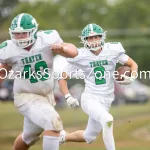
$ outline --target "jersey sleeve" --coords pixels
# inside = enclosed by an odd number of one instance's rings
[[[72,64],[68,63],[65,65],[66,66],[62,68],[60,73],[59,76],[58,80],[66,78],[65,79],[68,77],[70,78],[74,78],[75,75],[76,77],[76,73],[78,70],[78,68]],[[62,73],[66,73],[66,76],[64,77],[63,78]]]
[[[82,55],[84,51],[84,50],[79,48],[77,49],[78,51],[78,55],[76,57],[72,58],[67,58],[68,64],[65,69],[64,71],[65,71],[70,78],[77,78],[75,79],[82,78],[84,76],[84,72],[80,69],[79,64],[80,66],[80,60],[82,59]]]
[[[67,61],[72,64],[77,65],[77,61],[78,62],[82,59],[84,59],[82,57],[84,52],[84,48],[78,48],[77,51],[78,51],[78,55],[76,57],[72,58],[67,58]]]
[[[72,78],[77,79],[83,79],[84,75],[84,72],[79,68],[75,65],[68,63],[67,67],[65,68],[64,72],[66,72],[67,76],[69,76],[70,79],[74,79]]]
[[[118,48],[116,49],[118,53],[117,59],[117,63],[119,63],[123,65],[128,61],[128,55],[127,55],[125,50],[120,42],[118,44]]]
[[[58,80],[63,79],[65,78],[62,77],[62,73],[64,73],[64,71],[67,75],[67,76],[71,77],[69,76],[74,76],[75,71],[76,73],[77,67],[73,64],[75,63],[70,63],[66,60],[68,59],[62,56],[58,55],[54,57],[54,61],[53,65],[54,71],[54,76],[56,74],[57,77],[59,74]]]
[[[125,54],[121,54],[118,59],[118,63],[122,64],[123,66],[128,60],[129,56]]]
[[[113,56],[117,64],[118,63],[119,63],[123,65],[126,61],[127,63],[128,57],[128,55],[126,55],[126,51],[125,50],[120,42],[110,42],[109,45],[111,53],[109,54]]]
[[[9,48],[8,43],[6,40],[4,43],[3,41],[0,45],[0,63],[8,63],[8,61],[10,57],[10,53],[8,53],[8,48],[9,50],[8,46]]]

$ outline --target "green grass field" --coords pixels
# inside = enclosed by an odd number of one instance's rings
[[[111,112],[114,117],[115,122],[114,125],[114,133],[116,145],[116,149],[119,150],[150,150],[150,103],[147,104],[141,105],[142,104],[138,105],[114,106],[112,107]],[[13,103],[0,103],[0,150],[11,150],[15,137],[22,131],[23,117],[18,113],[16,109],[13,105]],[[84,129],[87,121],[87,115],[82,112],[80,108],[75,110],[71,109],[60,109],[58,111],[63,121],[64,125],[64,129],[68,131],[73,131],[79,129]],[[60,146],[60,150],[95,150],[105,150],[103,142],[100,134],[97,139],[96,141],[89,145],[85,143],[65,143],[67,144]],[[42,150],[42,139],[41,141],[31,148],[31,150]]]

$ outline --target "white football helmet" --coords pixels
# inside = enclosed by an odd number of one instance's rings
[[[92,51],[96,51],[102,47],[104,45],[105,41],[104,41],[106,37],[106,31],[104,32],[102,28],[100,26],[96,24],[88,24],[82,31],[82,33],[80,37],[83,44],[84,44],[84,48],[85,47]],[[88,37],[93,36],[97,36],[97,35],[101,36],[100,40],[92,42],[88,42],[87,39]]]
[[[9,29],[9,31],[11,38],[12,42],[14,42],[18,47],[25,48],[29,46],[35,42],[36,38],[36,33],[38,29],[38,25],[35,19],[31,15],[26,13],[21,13],[23,14],[20,14],[13,19],[11,25]],[[16,39],[15,37],[15,33],[27,33],[27,38],[21,39]]]

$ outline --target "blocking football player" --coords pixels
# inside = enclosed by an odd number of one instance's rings
[[[1,75],[0,82],[1,82],[5,79],[9,71],[14,72],[14,102],[15,106],[18,110],[24,117],[23,132],[17,138],[14,143],[13,150],[28,150],[30,146],[34,144],[39,138],[43,131],[43,150],[59,150],[59,136],[60,132],[63,128],[62,122],[58,114],[54,108],[55,102],[53,92],[53,87],[54,83],[53,78],[53,52],[54,52],[63,56],[71,58],[77,56],[78,52],[76,48],[73,44],[69,43],[64,43],[56,30],[38,31],[38,25],[34,17],[29,14],[21,13],[15,17],[12,21],[9,31],[11,39],[4,42],[0,45],[0,77]],[[71,101],[69,104],[70,106],[75,102],[78,106],[78,102]]]
[[[138,67],[135,61],[128,56],[125,51],[120,42],[111,42],[105,43],[106,34],[100,26],[96,24],[88,24],[82,31],[81,40],[84,45],[83,48],[78,49],[78,54],[75,58],[71,58],[67,59],[69,63],[66,69],[64,69],[63,76],[66,79],[66,75],[71,78],[72,73],[77,69],[81,69],[84,76],[85,85],[85,89],[81,97],[81,106],[83,110],[89,117],[86,129],[73,132],[68,134],[64,131],[61,132],[60,139],[60,144],[67,142],[83,142],[92,143],[96,138],[98,134],[102,131],[103,140],[107,150],[115,150],[115,144],[113,134],[113,121],[114,123],[113,117],[109,112],[111,104],[114,99],[114,76],[113,76],[117,62],[123,65],[128,65],[133,73],[131,77],[124,76],[124,81],[118,81],[118,83],[123,84],[129,84],[135,80]],[[62,79],[59,80],[59,84],[62,92],[67,100],[74,99],[69,92],[66,80]]]

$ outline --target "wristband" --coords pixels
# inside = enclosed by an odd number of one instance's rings
[[[70,96],[71,98],[71,93],[70,95],[69,93],[65,95],[65,99],[67,100]]]

